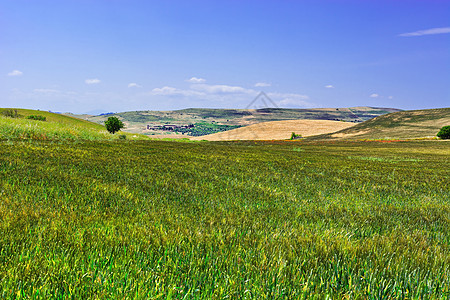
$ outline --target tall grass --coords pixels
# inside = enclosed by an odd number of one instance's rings
[[[100,129],[93,127],[83,126],[85,124],[75,125],[57,122],[45,122],[29,119],[13,118],[5,117],[0,115],[0,140],[52,140],[56,141],[73,140],[107,140],[118,139],[117,135],[112,135],[107,132],[106,129]],[[132,138],[133,134],[127,134]],[[142,139],[144,136],[138,136]]]
[[[61,298],[211,299],[299,299],[320,298],[377,299],[450,298],[450,227],[449,150],[447,144],[437,141],[390,143],[337,143],[311,144],[291,142],[187,143],[165,142],[122,142],[53,143],[49,142],[2,142],[0,149],[0,289],[2,298]]]

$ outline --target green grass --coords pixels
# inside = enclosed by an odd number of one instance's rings
[[[393,143],[368,142],[350,143],[258,142],[214,143],[185,143],[154,141],[130,141],[69,143],[0,141],[0,294],[2,298],[115,299],[323,299],[394,299],[450,298],[450,169],[448,144],[440,141],[424,141]]]
[[[67,140],[109,140],[118,139],[119,134],[111,135],[102,125],[79,119],[59,114],[49,112],[23,109],[15,109],[18,113],[19,117],[13,118],[5,116],[1,113],[9,109],[0,108],[0,140],[52,140],[56,141]],[[126,134],[127,138],[132,139],[145,139],[145,136],[120,132],[120,134]],[[39,116],[46,119],[45,121],[29,119],[32,116]]]

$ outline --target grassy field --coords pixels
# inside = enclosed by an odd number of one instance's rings
[[[450,298],[450,146],[446,141],[309,143],[291,142],[183,143],[156,141],[117,141],[70,143],[35,141],[26,142],[2,141],[0,152],[0,297],[27,299],[48,298],[71,299],[102,298],[137,299],[304,299],[315,298],[381,299]]]
[[[350,128],[344,129],[334,133],[330,133],[310,138],[310,140],[328,140],[333,139],[337,140],[342,139],[348,140],[373,139],[402,139],[417,138],[436,137],[436,135],[443,126],[450,125],[450,108],[441,108],[437,109],[416,110],[408,111],[404,111],[387,114],[380,116],[356,125]]]
[[[109,140],[118,139],[120,134],[129,139],[146,139],[145,136],[121,132],[114,135],[110,134],[103,125],[98,124],[84,120],[51,112],[25,109],[12,109],[0,108],[0,140],[52,140],[56,141],[69,140]],[[26,118],[33,115],[45,117],[46,121],[33,120]],[[13,111],[17,112],[17,117],[8,117],[3,114]]]

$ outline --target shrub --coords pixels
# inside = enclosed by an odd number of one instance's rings
[[[41,121],[46,121],[46,117],[39,115],[31,115],[26,118],[29,119]]]
[[[442,127],[438,133],[437,134],[438,137],[442,139],[450,139],[450,125],[449,125]]]
[[[121,139],[125,140],[126,139],[126,135],[122,134],[124,135],[119,135],[119,139]]]
[[[116,117],[109,117],[105,123],[106,129],[112,134],[113,134],[118,131],[122,128],[124,128],[124,125],[122,121],[121,121]]]
[[[18,110],[12,109],[7,109],[3,111],[2,110],[2,114],[7,117],[15,118],[19,118],[20,116],[17,111]]]
[[[295,134],[295,132],[292,132],[291,135],[290,140],[293,140],[297,139],[302,138],[302,135],[300,134]]]

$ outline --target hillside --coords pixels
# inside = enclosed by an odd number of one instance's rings
[[[364,139],[399,139],[418,138],[435,137],[440,128],[446,125],[450,125],[450,108],[443,108],[439,109],[433,109],[406,111],[392,113],[380,116],[349,128],[344,129],[336,132],[316,136],[308,138],[310,140],[317,140],[326,139],[339,140],[343,139],[347,140]]]
[[[25,109],[7,108],[0,108],[0,140],[30,139],[43,140],[75,140],[79,139],[88,140],[103,140],[118,139],[119,134],[111,135],[102,125],[70,116],[45,111]],[[126,133],[126,138],[137,139],[147,138],[145,136]],[[46,121],[27,119],[31,115],[44,117]],[[13,113],[15,117],[6,116],[6,115]]]
[[[101,124],[110,116],[114,116],[118,117],[125,123],[127,128],[123,131],[138,133],[149,135],[173,135],[177,132],[149,129],[168,124],[179,125],[179,126],[192,124],[196,127],[201,126],[200,130],[196,128],[184,132],[185,135],[195,136],[206,135],[222,131],[226,131],[239,127],[251,125],[263,122],[306,119],[307,120],[324,120],[343,121],[356,123],[360,123],[378,116],[389,113],[399,111],[398,109],[388,108],[362,107],[354,107],[350,108],[329,108],[307,109],[266,108],[260,109],[200,109],[194,108],[170,111],[135,111],[98,115],[100,116],[73,115],[87,120]]]
[[[355,123],[337,121],[323,120],[287,120],[285,121],[276,121],[264,122],[243,127],[224,132],[193,138],[196,140],[221,141],[232,140],[278,140],[289,139],[292,132],[299,134],[303,137],[327,133],[355,126]]]

